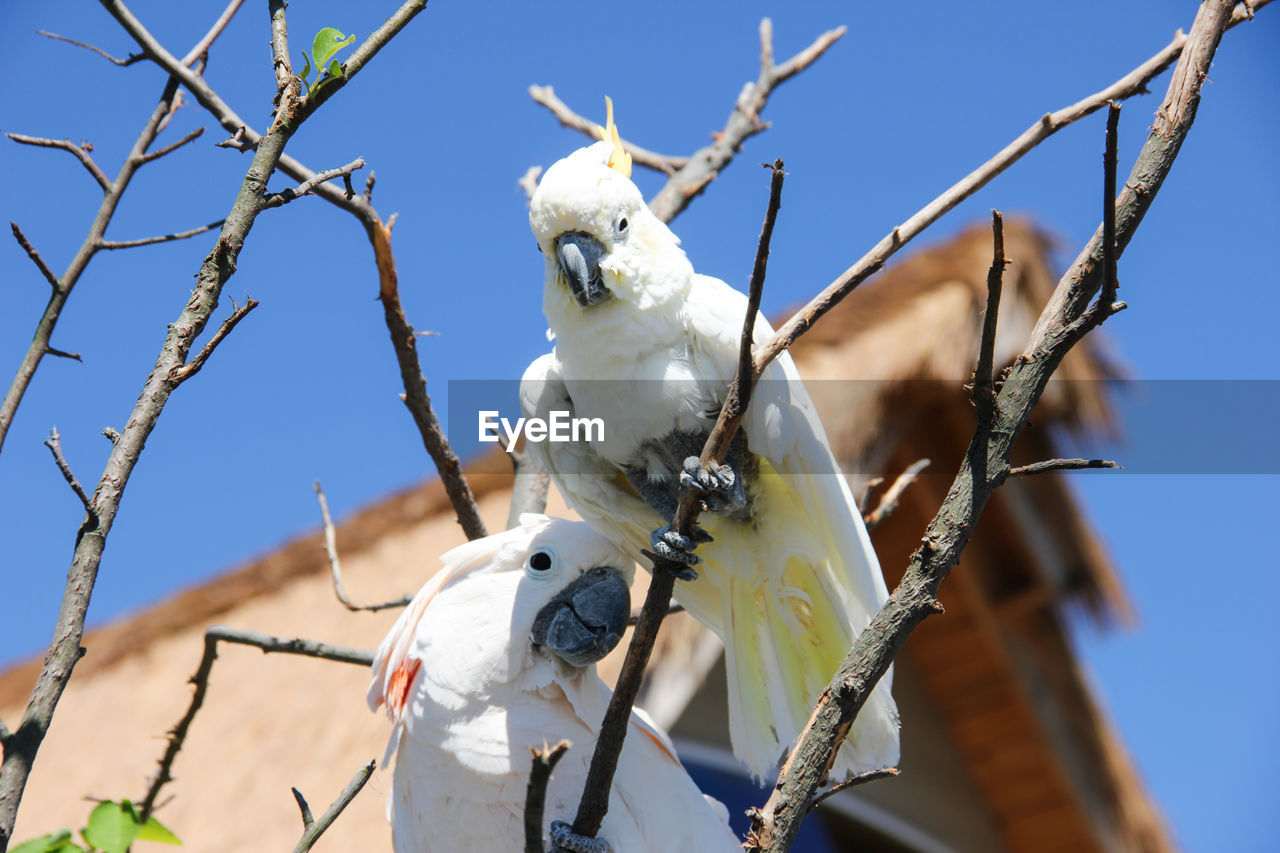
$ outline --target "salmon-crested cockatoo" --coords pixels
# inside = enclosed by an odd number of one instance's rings
[[[520,395],[525,416],[547,418],[554,412],[603,421],[603,439],[528,443],[572,509],[643,565],[645,548],[696,567],[697,578],[677,585],[676,599],[723,640],[726,654],[730,734],[734,752],[756,777],[767,776],[807,722],[816,701],[856,637],[887,598],[887,589],[860,513],[791,357],[785,352],[765,369],[724,463],[705,469],[697,461],[736,370],[747,297],[720,280],[695,273],[674,233],[648,209],[630,176],[630,162],[617,137],[611,108],[601,141],[574,152],[547,169],[530,202],[530,222],[545,262],[544,309],[555,351],[533,362],[522,379]],[[834,767],[837,774],[895,766],[899,756],[898,715],[890,692],[891,672],[885,675],[860,713]],[[694,542],[670,527],[683,488],[697,488],[706,504]],[[773,332],[762,315],[754,325],[757,342]]]
[[[678,760],[668,737],[639,711],[632,716],[611,791],[608,812],[597,840],[574,835],[568,828],[580,799],[599,727],[611,694],[593,665],[615,647],[627,626],[632,560],[584,523],[525,513],[516,528],[464,544],[442,555],[445,566],[424,586],[397,621],[377,652],[368,699],[372,709],[384,704],[395,725],[386,755],[397,754],[387,809],[397,853],[432,851],[512,851],[524,849],[523,821],[533,748],[565,738],[573,745],[556,766],[546,793],[545,814],[552,823],[550,838],[558,849],[623,853],[679,850],[738,851],[723,805],[702,796]]]

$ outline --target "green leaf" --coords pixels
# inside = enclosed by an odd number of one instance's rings
[[[140,830],[137,836],[137,840],[144,840],[173,845],[182,846],[182,841],[171,831],[157,820],[154,816],[150,816]]]
[[[345,36],[339,31],[329,26],[318,31],[313,41],[313,54],[317,70],[326,67],[338,51],[354,42],[356,35]]]
[[[311,71],[311,67],[310,60],[305,51],[302,51],[302,55],[304,56],[305,64],[300,76],[305,81]]]
[[[330,78],[341,78],[343,75],[343,70],[341,65],[336,59],[330,60],[330,63],[327,72]]]
[[[119,803],[105,801],[98,804],[91,813],[86,827],[81,832],[86,842],[106,853],[124,853],[137,836],[142,827],[130,803],[126,801]]]
[[[71,836],[70,830],[65,828],[57,832],[27,841],[15,847],[10,848],[9,853],[84,853],[84,849],[70,840]]]

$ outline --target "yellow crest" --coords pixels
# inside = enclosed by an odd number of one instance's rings
[[[632,157],[624,150],[613,116],[613,106],[611,98],[606,95],[606,126],[601,127],[597,124],[597,130],[602,140],[612,142],[614,149],[608,161],[608,166],[625,177],[630,178],[632,169]]]

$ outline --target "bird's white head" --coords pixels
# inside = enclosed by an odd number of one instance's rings
[[[577,150],[548,168],[530,202],[530,224],[546,262],[544,306],[553,332],[559,333],[557,319],[619,299],[643,308],[684,294],[693,271],[674,234],[648,209],[639,190],[630,179],[631,159],[622,146],[613,117],[612,102],[607,99],[607,126],[598,128],[602,141]]]
[[[614,648],[624,632],[630,612],[629,587],[633,571],[632,561],[585,523],[525,513],[518,527],[461,545],[441,556],[445,566],[419,593],[383,643],[374,662],[374,680],[369,693],[371,707],[385,701],[393,718],[400,718],[419,671],[429,699],[439,708],[455,710],[489,697],[499,684],[510,684],[535,671],[533,688],[555,675],[589,666]]]

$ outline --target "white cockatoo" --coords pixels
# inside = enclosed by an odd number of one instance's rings
[[[397,753],[388,810],[397,852],[524,850],[523,822],[532,748],[566,739],[573,744],[556,767],[547,790],[545,811],[548,821],[571,822],[581,795],[598,729],[611,694],[593,665],[617,644],[627,626],[632,560],[583,523],[526,513],[516,528],[464,544],[442,555],[445,566],[426,584],[396,622],[377,652],[368,699],[371,709],[384,704],[395,725],[386,756]],[[635,713],[622,750],[600,836],[615,853],[685,849],[714,852],[741,849],[729,829],[723,805],[702,796],[676,757],[670,739],[641,713]],[[552,838],[570,849],[593,849],[589,843],[557,823]]]
[[[677,584],[676,599],[723,640],[726,652],[730,733],[734,752],[757,778],[767,776],[806,723],[814,704],[858,634],[887,599],[886,586],[860,513],[791,357],[785,352],[765,370],[723,466],[703,469],[697,461],[736,369],[747,298],[718,279],[695,273],[675,234],[648,209],[630,176],[630,161],[618,139],[611,106],[601,141],[576,151],[547,169],[530,202],[530,221],[547,269],[542,303],[555,349],[527,369],[519,390],[524,416],[546,418],[554,411],[603,421],[603,440],[528,443],[571,507],[596,529],[644,565],[643,548],[697,565],[698,578]],[[898,716],[890,691],[891,671],[880,682],[858,717],[834,767],[839,774],[896,766],[899,755]],[[669,528],[682,487],[702,490],[707,507],[699,523],[714,540],[699,547]],[[763,316],[756,316],[755,339],[760,341],[773,332]]]

